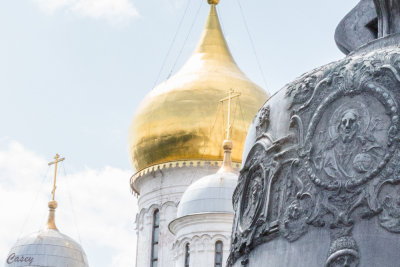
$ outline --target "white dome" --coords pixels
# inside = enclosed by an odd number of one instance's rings
[[[61,233],[55,229],[46,229],[18,240],[9,253],[6,260],[5,267],[18,267],[29,266],[52,267],[88,267],[88,264],[86,256],[83,250],[79,244],[69,237]]]
[[[182,197],[178,207],[177,216],[178,218],[183,216],[201,213],[214,213],[218,212],[225,213],[233,213],[232,200],[232,196],[237,184],[238,175],[232,172],[222,172],[206,176],[200,179],[188,187]]]

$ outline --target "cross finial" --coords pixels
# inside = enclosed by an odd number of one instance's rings
[[[60,158],[60,155],[58,154],[56,154],[54,158],[56,160],[47,164],[50,165],[48,166],[55,165],[55,169],[53,185],[52,196],[52,200],[55,201],[55,197],[56,183],[57,171],[58,163],[63,161],[66,159],[64,158]]]
[[[223,163],[219,171],[218,170],[219,173],[228,172],[232,172],[233,170],[232,166],[231,153],[233,147],[233,143],[230,139],[230,132],[231,126],[230,122],[231,108],[231,101],[232,99],[240,96],[240,93],[236,93],[232,88],[228,92],[228,96],[225,98],[220,100],[221,103],[225,102],[223,101],[228,101],[228,113],[227,120],[226,139],[223,143],[224,156]]]
[[[226,140],[229,140],[230,138],[230,132],[231,126],[230,122],[231,108],[231,101],[232,99],[240,96],[241,95],[240,93],[236,93],[233,89],[230,89],[228,92],[228,96],[220,100],[221,103],[225,102],[223,101],[228,101],[228,112],[227,123],[226,136]]]

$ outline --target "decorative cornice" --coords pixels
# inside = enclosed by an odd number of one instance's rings
[[[147,168],[141,170],[135,173],[130,179],[130,184],[131,188],[135,193],[139,195],[141,193],[135,187],[135,183],[137,179],[147,174],[153,173],[160,170],[167,169],[177,168],[190,167],[199,167],[210,166],[221,167],[223,162],[223,161],[198,160],[197,160],[183,160],[181,161],[177,161],[167,162],[151,166]],[[236,169],[240,169],[241,167],[241,163],[236,162],[232,162],[233,168]]]
[[[234,215],[233,213],[223,212],[208,212],[206,213],[201,213],[186,215],[182,217],[174,219],[168,226],[169,231],[173,234],[176,234],[178,230],[183,228],[189,225],[199,224],[204,224],[204,220],[210,223],[215,222],[224,222],[232,224]]]

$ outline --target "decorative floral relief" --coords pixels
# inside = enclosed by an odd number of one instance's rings
[[[282,221],[280,225],[280,230],[282,233],[282,235],[290,241],[294,241],[301,237],[305,233],[306,233],[308,229],[307,218],[307,211],[305,205],[299,200],[295,198],[287,207],[283,215]]]

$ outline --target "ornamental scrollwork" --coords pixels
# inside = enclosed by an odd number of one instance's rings
[[[283,218],[280,224],[280,230],[285,238],[291,242],[296,240],[306,233],[308,229],[307,218],[307,205],[299,200],[295,198],[286,208],[283,214]]]
[[[286,92],[288,124],[287,131],[271,140],[270,118],[269,113],[277,107],[267,102],[265,107],[261,110],[260,121],[256,125],[257,139],[244,164],[234,196],[235,219],[233,228],[231,252],[227,266],[232,266],[238,258],[246,259],[243,264],[247,265],[249,252],[260,244],[281,237],[290,242],[295,242],[307,233],[311,227],[323,228],[331,232],[346,232],[338,236],[331,234],[331,246],[327,254],[325,266],[358,266],[361,258],[357,243],[352,234],[353,226],[361,221],[375,217],[382,228],[393,233],[400,233],[400,109],[400,54],[394,49],[384,49],[372,53],[352,56],[317,69],[303,76],[285,88]],[[261,126],[263,114],[268,114],[268,126]]]

